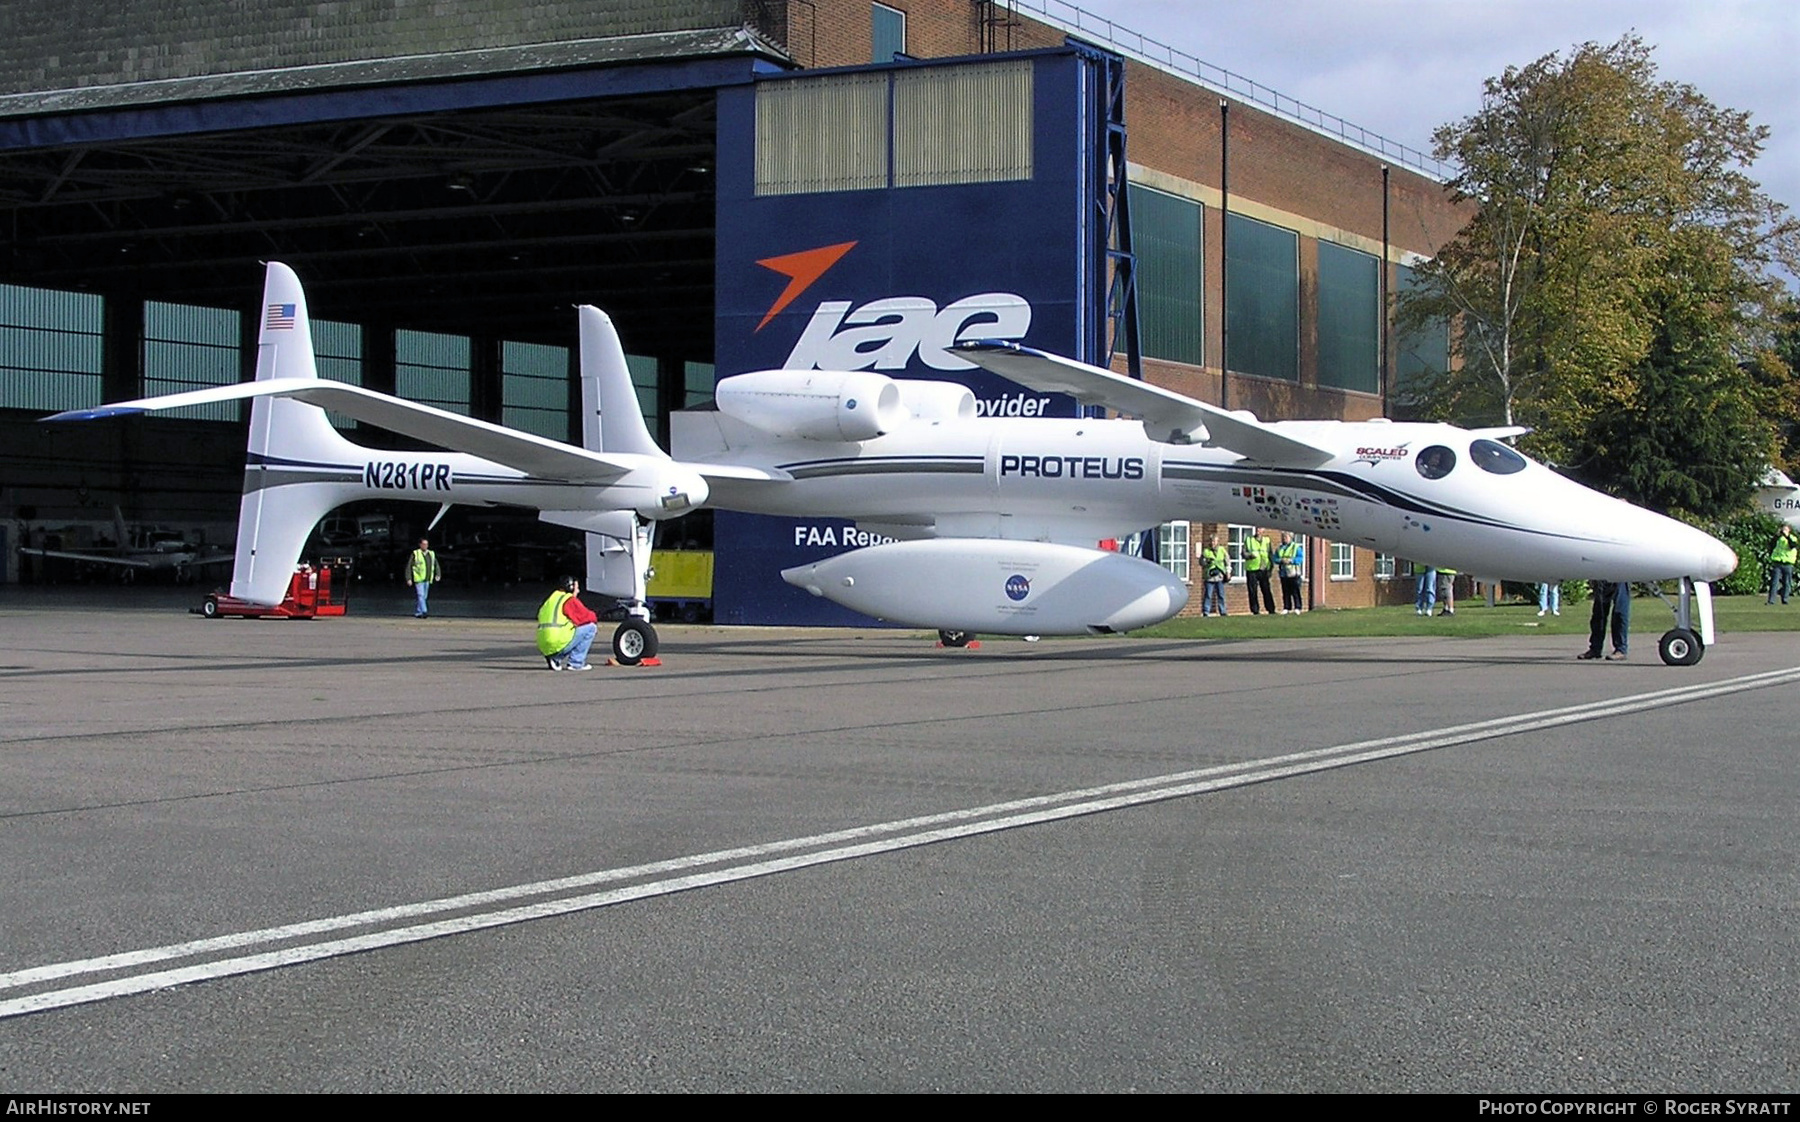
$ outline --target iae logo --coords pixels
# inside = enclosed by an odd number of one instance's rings
[[[1022,297],[1012,293],[985,293],[959,299],[940,310],[931,299],[916,296],[888,297],[854,307],[850,301],[828,301],[820,303],[783,366],[788,369],[856,370],[904,371],[915,353],[928,368],[946,371],[974,369],[974,365],[948,351],[956,342],[978,338],[1020,340],[1028,333],[1032,317],[1031,305]]]

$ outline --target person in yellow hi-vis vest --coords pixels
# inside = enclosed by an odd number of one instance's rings
[[[1304,610],[1302,583],[1305,561],[1304,545],[1295,540],[1292,534],[1284,532],[1281,536],[1281,543],[1274,552],[1282,593],[1282,603],[1281,614],[1298,614]]]
[[[1796,543],[1794,527],[1784,524],[1780,529],[1769,550],[1770,580],[1767,604],[1774,605],[1778,593],[1782,604],[1786,606],[1793,584],[1795,563],[1800,554],[1800,544]]]
[[[441,579],[441,572],[435,552],[431,550],[427,539],[421,538],[409,558],[406,579],[414,588],[416,597],[415,618],[427,618],[430,585]]]
[[[1442,606],[1439,612],[1440,616],[1455,615],[1454,599],[1455,583],[1459,572],[1455,569],[1439,567],[1437,571],[1438,577],[1438,598]]]
[[[1242,555],[1250,610],[1253,615],[1260,614],[1258,604],[1259,593],[1269,615],[1276,611],[1270,578],[1273,563],[1272,556],[1272,545],[1269,538],[1258,529],[1254,530],[1242,540]]]
[[[597,631],[597,615],[579,599],[580,586],[577,578],[568,576],[563,578],[561,586],[542,603],[537,619],[536,645],[551,671],[580,671],[590,669],[587,654]]]

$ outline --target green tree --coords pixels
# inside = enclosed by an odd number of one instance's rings
[[[1460,169],[1448,187],[1474,216],[1395,302],[1402,331],[1434,321],[1452,321],[1452,370],[1400,389],[1417,413],[1472,423],[1529,425],[1528,449],[1579,471],[1588,481],[1659,507],[1703,510],[1744,501],[1775,446],[1776,421],[1760,412],[1783,396],[1757,379],[1783,381],[1778,363],[1746,375],[1742,365],[1771,337],[1776,308],[1787,293],[1776,269],[1800,264],[1800,226],[1746,174],[1768,134],[1746,114],[1716,107],[1688,85],[1658,81],[1648,45],[1628,35],[1609,47],[1589,43],[1488,80],[1479,112],[1436,131],[1437,154]]]

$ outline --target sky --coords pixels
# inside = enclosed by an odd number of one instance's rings
[[[1413,148],[1430,152],[1433,129],[1476,112],[1485,79],[1588,41],[1608,45],[1634,30],[1649,44],[1661,79],[1688,83],[1718,106],[1749,112],[1773,133],[1750,173],[1775,200],[1800,211],[1800,4],[1786,0],[1229,0],[1076,0],[1076,7]],[[1062,0],[1028,0],[1023,5],[1062,14]]]

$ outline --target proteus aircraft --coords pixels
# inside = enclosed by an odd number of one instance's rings
[[[788,582],[872,617],[940,630],[951,643],[973,634],[1123,633],[1170,618],[1187,602],[1187,587],[1157,564],[1095,547],[1171,519],[1248,523],[1324,537],[1498,579],[1682,580],[1676,627],[1662,641],[1665,661],[1697,662],[1712,631],[1705,581],[1730,573],[1737,561],[1726,545],[1698,530],[1577,485],[1498,441],[1520,430],[1466,430],[1443,424],[1305,421],[1267,423],[1097,368],[1006,342],[959,342],[958,355],[1036,391],[1064,392],[1134,419],[980,418],[966,386],[857,371],[767,370],[721,379],[714,409],[676,414],[676,461],[657,448],[642,424],[616,332],[598,309],[580,309],[586,450],[314,377],[302,293],[290,270],[271,264],[257,381],[72,413],[88,417],[255,397],[234,595],[277,598],[308,530],[332,505],[374,495],[449,503],[504,503],[538,508],[544,519],[601,534],[601,591],[627,599],[641,616],[651,523],[703,504],[756,513],[850,519],[879,543],[783,572]],[[453,453],[374,453],[343,441],[315,405],[457,450]],[[628,657],[656,639],[641,620],[614,648]]]

